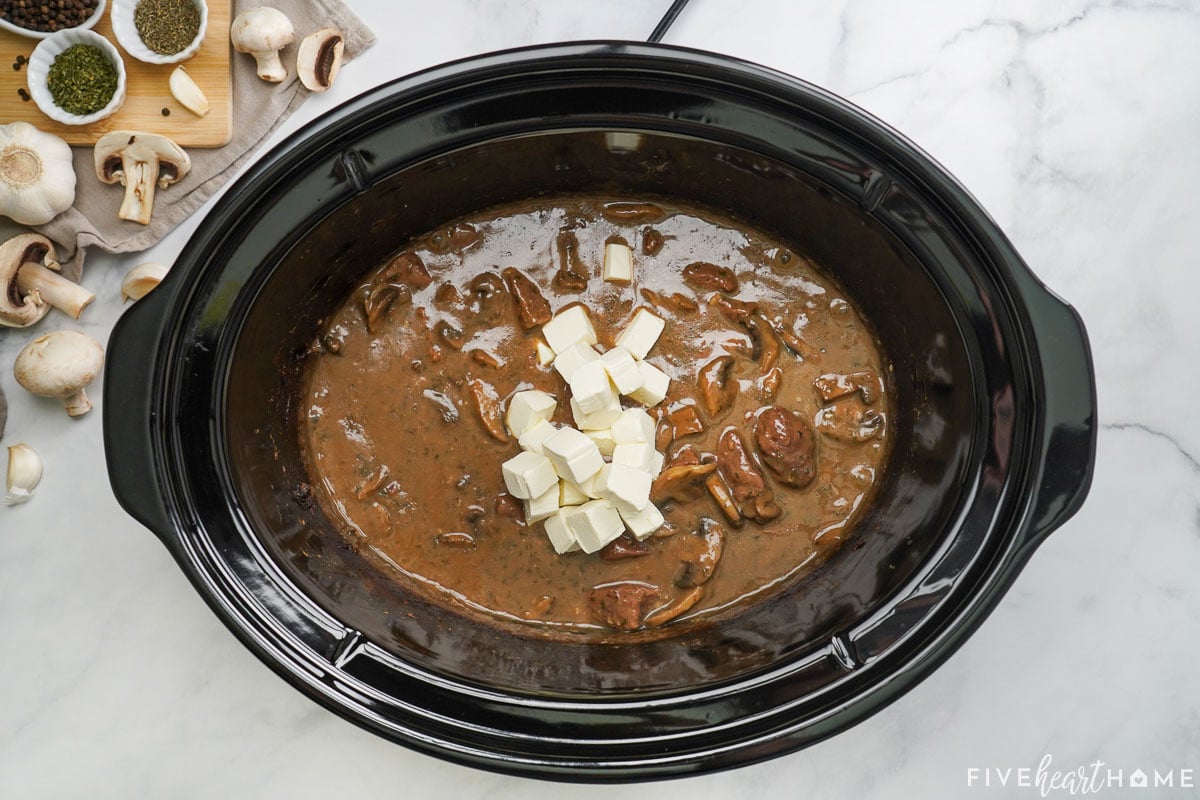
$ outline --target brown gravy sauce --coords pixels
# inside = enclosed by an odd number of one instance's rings
[[[330,318],[305,376],[301,444],[320,506],[351,544],[406,587],[483,619],[533,625],[552,635],[660,625],[712,615],[782,588],[826,559],[849,535],[879,481],[892,436],[889,367],[867,324],[835,283],[806,258],[746,224],[700,208],[608,198],[555,197],[499,207],[418,237],[370,275]],[[669,396],[658,408],[660,445],[670,465],[684,447],[711,462],[726,431],[737,430],[778,511],[773,520],[732,522],[705,486],[695,500],[660,502],[667,523],[642,545],[623,537],[618,552],[556,554],[539,523],[527,527],[505,491],[500,464],[520,451],[515,440],[488,428],[488,414],[519,389],[540,388],[560,399],[554,422],[572,424],[565,382],[536,356],[537,327],[523,328],[513,294],[500,275],[513,266],[536,284],[554,312],[580,301],[590,312],[602,346],[610,346],[638,307],[648,306],[666,320],[666,330],[647,358],[671,377]],[[784,485],[756,446],[756,418],[771,405],[796,414],[814,435],[815,478],[802,489]],[[601,281],[600,270],[605,242],[619,239],[633,248],[635,268],[631,286]],[[701,370],[724,356],[732,404],[714,415],[697,383]],[[690,405],[704,430],[671,438],[675,422],[691,416]],[[699,262],[726,268],[703,276],[686,266]],[[428,277],[411,269],[415,255]]]

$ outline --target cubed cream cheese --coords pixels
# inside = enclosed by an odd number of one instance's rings
[[[597,337],[587,310],[582,305],[573,305],[561,311],[542,327],[542,333],[547,343],[556,354],[560,354],[575,344],[582,342],[588,345],[596,345]]]
[[[587,498],[594,499],[599,499],[603,498],[605,493],[602,486],[604,475],[603,466],[597,473],[579,484],[580,491],[583,491]]]
[[[506,416],[506,424],[511,434],[518,437],[531,427],[539,420],[548,420],[553,416],[557,403],[554,396],[539,390],[524,390],[514,394],[510,400]]]
[[[603,408],[591,414],[585,414],[580,408],[578,403],[573,396],[569,403],[573,418],[577,427],[584,432],[608,429],[620,417],[622,410],[619,399],[614,393],[609,404]]]
[[[534,498],[524,500],[525,521],[527,525],[532,525],[549,517],[559,510],[559,488],[557,482],[547,490]]]
[[[644,442],[616,444],[612,454],[612,464],[625,466],[644,471],[650,474],[655,467],[657,462],[656,458],[658,454],[653,444]],[[657,474],[653,472],[652,477]]]
[[[572,397],[584,415],[590,415],[605,408],[612,406],[617,397],[616,392],[609,379],[607,371],[602,361],[598,360],[583,364],[574,370],[569,381]]]
[[[547,438],[543,443],[544,452],[558,478],[566,479],[578,484],[594,475],[605,464],[595,442],[578,430],[568,427],[563,427]]]
[[[559,484],[559,505],[563,508],[571,506],[581,505],[587,502],[591,498],[581,489],[579,485],[569,481],[560,479]]]
[[[544,367],[552,364],[556,357],[554,351],[546,344],[539,339],[536,343],[536,353],[539,365]]]
[[[641,145],[643,139],[642,134],[638,133],[618,131],[605,133],[605,140],[607,148],[612,151],[621,152],[630,152],[638,150]]]
[[[502,474],[508,492],[516,498],[526,500],[542,495],[550,488],[556,485],[559,477],[553,464],[547,457],[533,452],[525,451],[504,462],[502,466]],[[600,458],[597,450],[596,457]]]
[[[670,377],[649,362],[641,361],[637,363],[644,381],[643,385],[629,395],[631,399],[648,407],[656,405],[666,397],[670,382]]]
[[[653,478],[657,478],[662,472],[665,462],[665,455],[661,452],[656,451],[649,471],[652,477]]]
[[[645,307],[640,307],[636,311],[628,324],[616,340],[615,345],[626,349],[638,360],[644,359],[655,344],[665,328],[665,321]]]
[[[632,253],[628,245],[618,242],[606,244],[605,249],[602,272],[602,277],[604,281],[627,284],[631,282],[633,272]]]
[[[625,348],[617,346],[603,354],[600,359],[612,383],[622,395],[629,395],[644,384],[644,379],[633,356]]]
[[[656,422],[643,408],[631,408],[623,411],[620,416],[612,425],[612,438],[616,444],[655,442]]]
[[[557,430],[556,426],[544,419],[540,419],[518,437],[518,444],[522,449],[544,455],[543,446],[544,441]]]
[[[554,367],[565,381],[569,382],[575,371],[584,364],[600,360],[600,356],[591,345],[581,342],[566,349],[553,360]]]
[[[652,503],[648,503],[642,510],[630,513],[619,512],[620,516],[629,532],[639,541],[643,541],[651,535],[663,525],[665,520],[660,510]]]
[[[569,529],[585,553],[597,552],[622,534],[625,526],[615,507],[606,500],[597,499],[578,507],[567,515],[566,520]]]
[[[561,509],[545,519],[544,528],[548,537],[557,554],[563,554],[578,551],[580,547],[568,525],[566,519],[571,510]]]
[[[605,499],[609,500],[617,509],[631,514],[643,510],[649,502],[652,479],[646,471],[629,466],[614,463],[605,465],[601,471],[601,490]]]
[[[598,430],[584,430],[584,434],[595,441],[602,455],[606,457],[612,457],[616,443],[612,434],[611,428],[603,428]]]

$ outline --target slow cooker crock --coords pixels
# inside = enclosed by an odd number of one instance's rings
[[[114,330],[105,382],[105,439],[111,483],[121,504],[162,539],[200,594],[236,635],[270,667],[327,708],[390,739],[458,762],[525,775],[604,781],[676,776],[746,764],[801,747],[843,729],[893,701],[948,657],[993,608],[1040,541],[1078,509],[1089,487],[1095,446],[1094,383],[1084,329],[1075,312],[1039,284],[993,221],[952,177],[902,136],[841,99],[793,78],[722,56],[661,46],[583,43],[504,52],[442,66],[366,93],[307,127],[260,160],[211,210],[160,287],[123,316]],[[712,625],[681,626],[673,636],[613,645],[553,642],[480,623],[406,593],[348,546],[303,491],[295,396],[307,343],[357,279],[410,237],[455,218],[509,200],[567,192],[673,197],[716,208],[773,232],[824,266],[866,311],[895,367],[897,433],[884,481],[857,533],[826,565],[774,596]]]

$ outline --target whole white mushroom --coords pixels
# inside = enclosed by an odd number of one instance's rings
[[[91,337],[77,331],[55,331],[36,338],[21,350],[14,365],[14,372],[17,382],[25,389],[38,396],[59,399],[70,416],[81,416],[93,409],[85,390],[99,374],[105,361],[103,347]]]
[[[278,83],[286,78],[287,72],[279,56],[279,51],[294,41],[294,29],[292,23],[284,13],[274,8],[266,7],[254,7],[243,12],[234,21],[230,30],[231,41],[237,51],[252,55],[257,63],[257,74],[262,80]]]

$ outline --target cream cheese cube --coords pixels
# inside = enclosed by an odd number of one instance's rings
[[[665,520],[660,510],[652,503],[648,503],[645,508],[640,511],[631,513],[618,512],[630,533],[639,541],[644,541],[664,524]]]
[[[596,344],[597,337],[586,308],[580,305],[573,305],[561,311],[542,327],[542,333],[547,343],[556,354],[560,354],[572,346],[580,342],[590,345]]]
[[[620,417],[622,410],[619,399],[614,392],[609,405],[591,414],[585,414],[580,408],[578,403],[573,396],[569,403],[572,414],[577,427],[584,432],[608,429]]]
[[[655,468],[657,461],[656,456],[660,456],[652,444],[644,442],[616,444],[612,456],[612,464],[625,466],[644,471],[654,477],[657,473],[651,471]]]
[[[605,498],[618,510],[633,514],[644,509],[649,502],[652,479],[646,471],[620,464],[605,465],[601,472],[601,490]]]
[[[603,354],[600,359],[612,383],[622,395],[629,395],[644,384],[644,379],[633,356],[625,348],[617,346]]]
[[[618,242],[606,244],[605,249],[602,272],[602,280],[612,282],[626,284],[631,283],[633,274],[632,253],[628,245]]]
[[[543,446],[544,441],[557,430],[556,426],[544,419],[540,419],[518,437],[518,444],[524,450],[544,455]]]
[[[657,478],[662,471],[665,463],[665,455],[661,452],[656,451],[654,455],[652,463],[649,472],[653,478]]]
[[[579,367],[587,363],[600,360],[600,355],[588,344],[581,342],[566,349],[554,359],[553,364],[555,369],[565,381],[570,382],[572,376]]]
[[[606,457],[612,457],[616,443],[612,434],[611,428],[603,428],[598,430],[584,430],[583,432],[596,443],[602,455]]]
[[[567,480],[559,480],[559,507],[565,507],[581,505],[587,502],[590,498],[582,489],[579,485]]]
[[[559,510],[559,488],[557,482],[542,494],[524,501],[525,521],[527,525],[532,525],[549,517]]]
[[[552,364],[556,357],[554,351],[546,344],[539,339],[536,343],[536,353],[539,365],[544,367]]]
[[[585,553],[597,552],[622,534],[625,526],[615,507],[606,500],[597,499],[578,507],[566,517],[567,526]]]
[[[555,397],[545,392],[538,390],[524,390],[514,394],[510,400],[506,416],[506,424],[511,434],[518,437],[531,427],[539,420],[548,420],[552,417],[557,405]]]
[[[625,409],[619,418],[612,425],[612,435],[614,442],[618,444],[655,442],[656,424],[653,418],[644,409],[638,408]]]
[[[604,468],[602,467],[597,473],[578,485],[581,491],[590,499],[600,499],[604,497],[605,493],[603,488]]]
[[[579,544],[567,524],[566,519],[571,510],[560,509],[545,520],[544,527],[547,536],[555,550],[559,555],[580,550]]]
[[[557,485],[558,476],[552,462],[545,456],[533,452],[525,451],[504,462],[502,466],[502,474],[508,492],[516,498],[526,500],[543,495],[550,488]]]
[[[669,376],[648,362],[640,361],[638,365],[643,377],[644,384],[628,396],[632,399],[648,407],[656,405],[666,397],[670,382]]]
[[[595,442],[578,430],[563,426],[543,442],[544,452],[558,478],[562,478],[578,484],[594,475],[605,464]]]
[[[615,345],[626,349],[638,360],[644,359],[655,344],[665,328],[665,321],[647,308],[641,306],[634,314],[629,323],[616,340]]]
[[[617,394],[609,379],[608,374],[602,361],[584,363],[574,371],[569,381],[572,397],[583,414],[590,415],[607,407],[611,407],[617,399]]]

